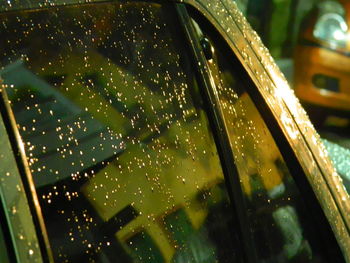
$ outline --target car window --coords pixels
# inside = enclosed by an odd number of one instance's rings
[[[27,197],[25,194],[25,188],[21,180],[19,169],[16,165],[16,157],[10,141],[10,137],[7,133],[3,118],[1,113],[0,118],[0,203],[0,252],[0,262],[6,262],[7,257],[10,263],[17,259],[22,262],[42,263],[42,255],[39,248],[39,242],[36,234],[34,221],[31,215]],[[1,103],[1,111],[4,104]]]
[[[5,240],[3,232],[0,226],[0,262],[6,263],[10,263],[10,261],[7,250],[7,246]]]
[[[218,99],[221,103],[221,110],[225,119],[230,145],[232,149],[241,187],[244,197],[245,215],[247,219],[248,231],[252,241],[252,251],[259,262],[328,262],[327,247],[323,247],[317,236],[309,214],[304,204],[304,200],[289,170],[286,162],[269,130],[268,123],[265,122],[247,90],[248,85],[254,85],[247,81],[249,77],[242,67],[240,63],[220,37],[207,21],[194,12],[193,21],[194,28],[197,33],[213,79],[217,90]]]
[[[233,223],[234,219],[219,158],[191,65],[184,40],[172,12],[172,6],[146,3],[115,2],[111,3],[89,4],[1,14],[1,72],[22,139],[40,203],[54,257],[56,262],[168,262],[174,263],[197,262],[240,262],[239,242]]]

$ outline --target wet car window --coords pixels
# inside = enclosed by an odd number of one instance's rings
[[[210,129],[181,33],[169,6],[146,3],[128,3],[122,2],[56,7],[41,10],[14,12],[1,15],[1,73],[6,88],[21,136],[24,142],[27,158],[36,188],[54,256],[56,262],[171,262],[175,263],[196,262],[238,262],[238,252],[235,245],[236,235],[232,222],[233,216],[217,151]]]
[[[5,241],[5,240],[2,229],[1,228],[0,226],[0,262],[7,263],[11,262],[10,261],[9,257],[8,256],[7,247]]]
[[[0,262],[13,262],[14,254],[14,250],[16,253],[16,258],[20,260],[33,262],[34,263],[42,263],[42,255],[39,248],[39,242],[36,235],[35,226],[31,214],[24,188],[16,162],[15,154],[12,149],[9,137],[6,130],[2,116],[0,116],[0,173],[0,199],[1,203],[0,208],[6,210],[0,212]],[[9,261],[6,261],[7,256],[10,256]],[[16,243],[16,247],[12,247],[14,243]],[[6,253],[6,249],[8,249],[8,254]],[[2,227],[4,232],[1,232]]]
[[[229,49],[215,32],[213,28],[207,26],[204,19],[195,14],[193,22],[200,38],[205,45],[205,50],[210,50],[211,54],[208,58],[208,65],[215,83],[228,130],[230,143],[232,148],[244,198],[248,221],[249,231],[251,235],[256,256],[260,262],[327,262],[319,243],[311,233],[315,231],[310,224],[308,213],[303,204],[303,199],[291,175],[286,163],[279,149],[266,124],[247,91],[247,85],[253,85],[244,80],[249,76],[243,73],[239,60],[235,59]]]

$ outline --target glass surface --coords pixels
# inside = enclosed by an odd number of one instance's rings
[[[4,127],[3,119],[0,114],[0,196],[0,200],[5,209],[6,218],[9,222],[3,221],[0,222],[3,226],[8,227],[13,243],[5,245],[12,246],[16,254],[17,259],[21,262],[26,262],[41,263],[42,259],[32,217],[29,209],[28,202],[17,166],[15,156],[12,150],[5,126]],[[7,262],[2,258],[7,256],[2,251],[3,248],[1,243],[2,239],[2,233],[0,233],[0,262]]]
[[[344,48],[346,45],[348,27],[346,23],[344,18],[340,15],[335,13],[329,13],[320,17],[317,22],[314,29],[313,33],[315,37],[321,40],[327,41],[330,43]]]
[[[170,6],[145,3],[128,3],[122,2],[72,6],[6,14],[1,14],[1,75],[7,87],[12,107],[25,147],[56,262],[165,262],[188,263],[231,262],[239,256],[235,247],[236,235],[222,171],[217,152],[186,51],[178,23]]]
[[[226,45],[221,41],[219,36],[215,34],[213,29],[208,29],[201,19],[201,27],[194,21],[195,27],[201,39],[208,39],[212,52],[212,58],[207,61],[215,82],[228,130],[230,143],[232,148],[244,198],[244,203],[248,220],[249,231],[253,241],[253,248],[259,262],[326,262],[324,255],[313,235],[308,235],[316,230],[309,225],[310,220],[303,204],[303,198],[300,194],[281,154],[267,126],[245,88],[249,85],[247,81],[248,76],[242,73],[243,68]]]
[[[105,0],[7,0],[5,1],[1,1],[0,4],[0,12],[5,11],[12,11],[24,9],[28,9],[41,8],[64,5],[77,4],[96,2],[101,2]]]
[[[4,237],[3,232],[0,226],[0,262],[5,263],[10,263],[10,260],[8,256],[7,248]]]

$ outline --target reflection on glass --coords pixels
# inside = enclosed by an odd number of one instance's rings
[[[16,164],[15,154],[12,149],[9,137],[5,134],[7,134],[3,119],[0,115],[0,171],[0,201],[2,202],[0,209],[5,209],[6,218],[1,217],[0,228],[0,263],[12,262],[6,250],[9,249],[13,249],[16,253],[17,259],[21,261],[27,261],[35,263],[41,263],[42,259],[38,240],[36,235],[34,223],[30,213],[30,211],[19,171]],[[11,237],[12,241],[11,243],[6,243],[1,228],[6,229]]]
[[[114,2],[90,5],[70,6],[32,11],[2,14],[1,35],[0,73],[6,85],[19,129],[24,142],[28,159],[35,183],[56,262],[230,262],[238,255],[234,245],[235,233],[223,176],[216,149],[202,105],[178,27],[168,8],[155,4]]]
[[[210,70],[215,82],[229,134],[229,138],[240,180],[247,212],[248,223],[253,242],[255,253],[260,262],[323,262],[322,253],[316,245],[310,242],[315,240],[307,235],[308,227],[305,222],[307,222],[303,201],[283,158],[273,138],[259,112],[245,89],[247,82],[242,76],[242,70],[234,58],[230,61],[228,54],[232,54],[224,44],[219,45],[220,41],[213,34],[213,30],[203,31],[195,21],[194,23],[200,38],[208,38],[214,51],[213,59],[208,61]]]
[[[6,246],[4,235],[2,230],[0,226],[0,262],[7,263],[11,262],[10,261],[7,250],[7,244]]]

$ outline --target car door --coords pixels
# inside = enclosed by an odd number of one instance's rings
[[[245,61],[231,47],[246,41],[243,34],[236,32],[234,41],[222,36],[210,12],[225,5],[208,6],[205,12],[198,2],[180,4],[131,1],[78,4],[2,13],[2,31],[1,74],[4,84],[2,113],[14,156],[22,156],[16,159],[27,195],[44,260],[55,262],[317,262],[343,261],[343,257],[336,239],[347,236],[338,229],[333,233],[326,216],[335,220],[338,225],[344,224],[338,213],[320,209],[326,205],[332,207],[333,197],[323,198],[320,205],[314,190],[316,170],[312,174],[299,158],[312,158],[302,139],[288,140],[296,126],[288,111],[281,106],[280,119],[274,116],[265,97],[261,96],[256,80],[260,76],[247,70],[255,56],[246,50]],[[319,186],[327,197],[328,189],[322,181]],[[233,22],[228,20],[223,25],[228,26]]]

